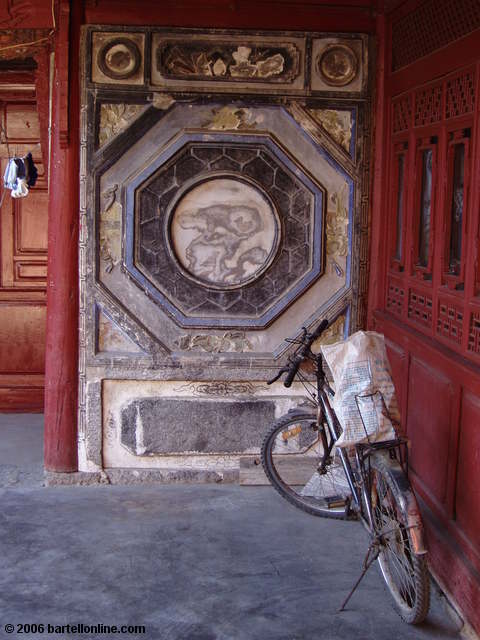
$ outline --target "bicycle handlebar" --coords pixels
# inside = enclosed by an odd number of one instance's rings
[[[310,334],[305,328],[303,334],[301,342],[301,346],[297,352],[290,361],[289,365],[282,367],[277,375],[266,383],[270,385],[281,377],[283,373],[287,373],[284,383],[285,388],[290,387],[296,375],[301,364],[307,356],[309,350],[312,344],[323,332],[328,326],[328,322],[325,318],[316,329],[315,331]]]

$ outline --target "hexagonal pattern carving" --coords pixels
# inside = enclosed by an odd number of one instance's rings
[[[300,170],[274,141],[265,136],[214,134],[209,141],[195,140],[196,134],[185,134],[184,141],[134,179],[126,189],[133,207],[127,205],[127,270],[182,326],[266,326],[322,273],[323,189]],[[177,241],[181,230],[176,212],[183,211],[179,217],[189,240]]]

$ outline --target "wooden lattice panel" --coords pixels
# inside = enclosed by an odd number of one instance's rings
[[[392,26],[392,69],[396,71],[466,35],[480,27],[480,3],[469,0],[431,0],[420,5],[415,11],[411,12]]]
[[[468,351],[478,355],[480,355],[480,312],[473,312],[470,317],[470,321],[468,343]]]
[[[405,290],[403,286],[399,283],[394,280],[390,280],[388,284],[387,297],[386,306],[388,311],[396,315],[401,316],[402,314],[405,296]]]
[[[432,324],[432,298],[430,295],[410,289],[409,293],[408,310],[408,316],[410,320],[417,323],[430,328]]]
[[[410,128],[412,112],[411,96],[407,95],[393,102],[393,132],[396,133]]]
[[[469,71],[456,77],[452,78],[446,82],[446,118],[450,118],[470,113],[474,111],[475,97],[475,83],[473,71]]]
[[[415,126],[421,126],[431,124],[440,121],[442,117],[442,85],[438,85],[436,86],[419,89],[415,94]]]
[[[461,344],[463,331],[462,329],[464,313],[463,314],[463,309],[448,301],[439,300],[438,305],[437,328],[437,334],[450,341]]]

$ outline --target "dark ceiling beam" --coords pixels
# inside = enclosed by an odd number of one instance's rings
[[[376,0],[344,0],[338,3],[324,0],[187,0],[164,0],[153,7],[151,1],[139,0],[135,3],[125,0],[87,0],[85,7],[86,22],[93,24],[146,25],[211,28],[224,28],[302,30],[357,32],[375,33],[375,24]]]

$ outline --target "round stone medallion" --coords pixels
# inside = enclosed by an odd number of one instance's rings
[[[319,73],[327,84],[334,86],[343,86],[348,84],[356,77],[358,65],[357,58],[353,50],[345,45],[336,44],[327,47],[317,60],[317,68]]]
[[[118,38],[105,44],[98,53],[98,65],[103,73],[110,78],[119,80],[129,78],[137,72],[141,61],[141,56],[138,47],[132,40],[125,38]]]
[[[268,268],[274,257],[280,240],[280,222],[272,201],[258,185],[236,176],[218,176],[196,183],[178,197],[171,208],[170,223],[170,237],[171,249],[183,271],[190,277],[205,286],[221,289],[237,288],[258,278]]]

